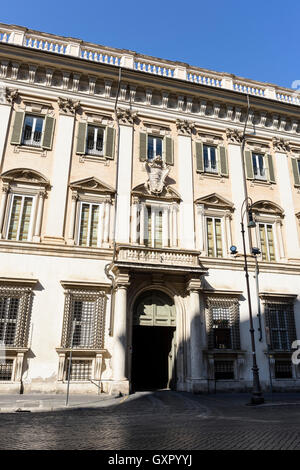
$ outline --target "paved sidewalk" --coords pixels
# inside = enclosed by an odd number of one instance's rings
[[[12,395],[0,395],[0,413],[23,412],[29,411],[33,412],[48,411],[54,411],[76,409],[88,409],[114,405],[117,401],[121,399],[120,397],[102,393],[99,395],[70,395],[68,405],[66,405],[66,394],[28,394],[22,395],[18,394]]]

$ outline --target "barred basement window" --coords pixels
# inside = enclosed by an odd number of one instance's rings
[[[0,287],[0,342],[8,347],[26,347],[28,338],[29,314],[31,299],[31,288],[11,287]]]
[[[81,360],[73,359],[71,363],[70,380],[71,381],[87,381],[91,380],[92,376],[92,360]],[[65,376],[67,379],[69,364],[69,358],[67,362],[66,360],[66,367]]]
[[[238,300],[229,300],[210,298],[208,301],[208,315],[207,319],[208,325],[208,347],[211,349],[240,349],[240,339],[239,316],[239,305]]]
[[[275,378],[291,378],[293,377],[292,372],[292,366],[291,361],[275,360]]]
[[[274,302],[268,301],[265,306],[266,325],[270,334],[270,338],[271,348],[274,350],[291,350],[292,343],[296,338],[296,332],[294,315],[293,304],[286,302]]]
[[[101,291],[83,291],[74,289],[66,292],[65,309],[62,339],[62,347],[67,348],[71,347],[75,349],[101,349],[103,345],[104,313],[105,307],[105,294]]]
[[[215,380],[226,380],[234,379],[234,361],[230,361],[220,360],[221,361],[215,360],[214,362]]]
[[[0,360],[0,381],[10,381],[12,378],[13,364],[13,360],[11,359],[7,359],[3,360]]]

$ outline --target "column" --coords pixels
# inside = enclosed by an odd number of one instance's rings
[[[4,156],[4,148],[9,126],[11,113],[11,108],[12,110],[11,103],[7,102],[6,88],[5,84],[1,82],[0,85],[0,120],[1,124],[0,129],[0,168],[2,168],[2,164]]]
[[[288,162],[288,155],[285,153],[277,151],[275,154],[276,167],[277,171],[276,174],[281,203],[285,215],[284,219],[284,223],[286,238],[286,243],[287,257],[294,259],[300,257],[299,239],[297,229],[297,221],[295,215],[296,211],[295,210],[292,191],[293,191],[293,182],[290,177]]]
[[[163,208],[162,221],[162,246],[164,247],[168,247],[169,245],[169,219],[168,215],[169,211],[169,206]]]
[[[204,252],[205,248],[205,242],[204,244],[205,236],[205,219],[204,215],[205,215],[204,205],[202,204],[198,204],[196,209],[197,219],[197,225],[196,223],[197,231],[197,236],[198,244],[197,248],[201,253]]]
[[[130,216],[131,194],[131,184],[132,162],[133,133],[133,129],[131,125],[119,125],[119,131],[118,168],[117,170],[119,175],[117,193],[118,194],[116,212],[116,242],[128,244],[130,240]]]
[[[132,237],[132,242],[133,244],[137,244],[138,242],[137,223],[138,225],[138,199],[136,198],[133,199],[132,212],[132,225],[131,229]]]
[[[69,226],[68,239],[67,243],[73,246],[75,242],[74,238],[75,234],[75,226],[76,210],[78,198],[78,195],[76,191],[72,191],[71,211],[69,223]]]
[[[33,241],[35,242],[39,242],[41,238],[41,232],[42,218],[44,202],[44,199],[46,195],[45,191],[40,191],[38,194],[38,198],[37,211],[35,227],[34,232]]]
[[[108,199],[105,203],[104,212],[104,228],[103,243],[107,245],[109,241],[109,232],[110,214],[110,202]]]
[[[182,200],[179,210],[180,222],[179,247],[186,249],[195,249],[194,234],[194,213],[193,206],[194,202],[193,191],[193,176],[192,153],[192,143],[191,136],[178,135],[178,172],[179,178],[178,182],[180,195]]]
[[[114,325],[113,330],[114,342],[112,360],[112,378],[111,393],[121,392],[126,394],[129,393],[129,384],[126,375],[127,340],[127,290],[129,283],[129,277],[127,273],[118,273],[116,277],[116,286],[114,304]]]
[[[52,179],[52,188],[49,194],[49,208],[48,212],[46,230],[44,239],[51,243],[64,243],[64,232],[65,212],[68,186],[69,172],[72,150],[74,122],[74,115],[64,114],[61,113],[58,120],[55,147],[53,158]]]
[[[146,211],[145,204],[143,203],[141,203],[140,208],[140,244],[143,245],[144,245],[145,235],[145,209]]]
[[[229,249],[232,245],[231,226],[231,214],[228,210],[225,214],[225,231],[226,235],[225,240],[226,238],[227,244],[226,248],[224,251],[224,255],[229,253]]]
[[[2,194],[0,206],[0,239],[5,237],[3,233],[2,234],[4,219],[6,208],[7,202],[7,198],[9,191],[9,186],[7,183],[3,183],[2,190]]]
[[[172,209],[172,243],[174,247],[177,247],[178,245],[178,222],[177,213],[178,209],[177,204],[173,204]]]
[[[201,287],[201,281],[198,279],[191,279],[188,284],[189,298],[189,310],[190,332],[190,359],[191,381],[191,391],[194,392],[201,391],[201,382],[203,379],[203,355],[202,350],[204,345],[202,340],[203,334],[202,329],[205,327],[202,324],[199,291]]]

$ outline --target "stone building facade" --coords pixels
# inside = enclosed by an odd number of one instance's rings
[[[283,390],[300,389],[300,370],[291,360],[293,341],[300,337],[300,154],[299,97],[292,90],[160,59],[67,38],[2,24],[0,28],[0,296],[0,393],[65,392],[69,372],[71,393],[127,392],[140,389],[170,388],[198,392],[212,392],[220,390],[248,390],[252,383],[252,358],[241,230],[241,213],[248,198],[256,227],[246,230],[246,245],[257,357],[262,387]],[[261,252],[256,258],[252,254],[253,246]],[[242,214],[247,227],[247,212]]]

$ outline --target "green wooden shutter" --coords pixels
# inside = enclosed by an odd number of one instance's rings
[[[146,161],[147,159],[147,134],[143,132],[140,132],[140,150],[139,154],[140,158],[140,161]]]
[[[253,179],[254,177],[253,169],[252,156],[252,152],[247,150],[246,152],[245,150],[245,157],[246,175],[247,179]]]
[[[269,181],[273,183],[275,183],[275,178],[274,171],[273,160],[272,155],[269,154],[264,157],[267,158],[268,163],[269,175]]]
[[[166,164],[172,165],[174,164],[173,149],[173,142],[171,137],[165,137],[165,158]]]
[[[11,139],[11,144],[19,145],[21,142],[23,126],[25,114],[24,112],[16,112],[15,117],[12,134]]]
[[[79,154],[85,154],[86,152],[86,139],[87,127],[87,123],[79,122],[78,127],[77,142],[76,153]]]
[[[53,117],[47,116],[46,115],[45,119],[43,135],[42,142],[42,147],[51,151],[52,145],[54,128],[55,120]]]
[[[294,179],[294,182],[295,186],[300,186],[300,177],[298,169],[298,162],[296,158],[292,158],[292,167]]]
[[[224,176],[228,176],[228,171],[227,154],[226,149],[224,146],[220,146],[219,148],[220,162],[220,174]]]
[[[106,127],[106,131],[105,150],[105,157],[109,159],[114,159],[114,153],[115,133],[115,129],[111,127]]]
[[[199,172],[204,172],[204,167],[203,150],[203,146],[202,142],[197,142],[195,143],[196,159],[196,171]]]

